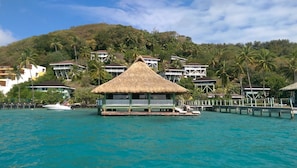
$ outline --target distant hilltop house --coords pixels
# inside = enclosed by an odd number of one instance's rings
[[[97,51],[93,51],[89,54],[91,55],[90,59],[93,60],[97,60],[103,62],[107,62],[110,58],[108,57],[110,57],[107,51],[105,50],[99,50]]]
[[[13,87],[14,85],[28,81],[31,79],[31,75],[32,75],[32,79],[34,80],[39,77],[45,74],[46,70],[46,67],[41,66],[37,65],[35,66],[31,64],[32,65],[28,68],[22,68],[20,74],[19,79],[14,71],[13,67],[9,66],[0,66],[0,91],[4,92],[3,93],[3,94],[7,94]]]
[[[100,50],[96,51],[93,51],[89,54],[91,55],[90,59],[92,60],[96,60],[107,63],[111,58],[110,59],[111,55],[106,51],[108,50]],[[158,69],[158,63],[160,60],[160,59],[152,57],[153,56],[147,55],[141,55],[146,64],[150,67],[154,69]]]
[[[105,71],[106,71],[112,75],[114,77],[118,76],[119,75],[125,71],[126,69],[127,71],[127,66],[121,65],[114,63],[109,64],[104,66]]]
[[[80,65],[71,60],[65,60],[65,61],[54,63],[50,63],[50,66],[52,66],[56,77],[61,79],[70,80],[73,78],[68,74],[74,69],[72,68],[77,67],[78,72],[79,71],[83,71],[86,67],[82,65]]]
[[[187,60],[187,59],[182,57],[176,56],[171,56],[171,61],[179,61],[183,64],[185,64]]]
[[[144,61],[148,66],[154,70],[158,70],[158,63],[160,60],[160,59],[152,57],[153,56],[146,55],[142,55],[142,57]]]
[[[173,82],[179,82],[181,78],[192,78],[194,83],[195,87],[200,88],[203,92],[208,93],[215,91],[215,88],[216,80],[211,79],[207,77],[207,68],[210,66],[196,63],[190,63],[186,64],[187,59],[181,57],[175,56],[171,56],[171,61],[178,61],[182,64],[182,68],[177,69],[175,68],[167,68],[162,76],[167,79]]]

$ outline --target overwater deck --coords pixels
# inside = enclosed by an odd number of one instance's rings
[[[171,112],[124,112],[108,111],[105,111],[101,112],[101,115],[104,116],[195,116],[199,115],[199,113],[185,112],[187,113]]]
[[[97,102],[98,106],[98,114],[104,116],[196,116],[200,114],[200,111],[194,111],[190,109],[186,110],[181,109],[176,107],[175,102],[173,99],[127,99],[122,100],[114,99],[105,99],[107,100]]]
[[[222,106],[213,106],[213,111],[226,113],[245,114],[255,116],[266,116],[270,117],[274,116],[281,117],[284,115],[288,115],[293,119],[295,114],[294,109],[289,107],[269,107],[259,106],[255,107],[253,106],[224,106],[220,105]]]
[[[276,116],[277,117],[290,116],[291,119],[293,119],[295,115],[296,113],[297,115],[297,108],[296,108],[292,106],[292,102],[288,101],[287,103],[283,103],[282,99],[281,101],[280,99],[280,103],[276,103],[273,99],[256,100],[250,101],[242,99],[243,100],[200,100],[192,102],[186,102],[193,108],[201,108],[205,109],[209,111],[220,112],[224,113],[245,114],[255,116],[272,117]]]

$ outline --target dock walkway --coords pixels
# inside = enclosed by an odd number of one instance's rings
[[[297,108],[292,106],[292,102],[288,101],[286,102],[288,103],[282,103],[286,101],[280,100],[279,102],[281,103],[276,103],[274,99],[270,98],[272,99],[252,100],[248,99],[232,100],[197,100],[193,101],[185,102],[186,104],[191,106],[191,108],[196,109],[201,109],[201,111],[205,110],[210,111],[226,113],[245,114],[256,116],[266,116],[271,117],[273,116],[282,117],[285,115],[289,115],[291,119],[293,119],[295,114],[297,114]]]
[[[270,117],[275,116],[281,117],[286,114],[290,115],[290,118],[294,118],[295,113],[293,109],[289,107],[272,107],[256,106],[258,107],[252,106],[213,106],[213,111],[220,112],[231,113],[240,114],[244,114],[256,116],[256,115],[261,116],[266,116]]]

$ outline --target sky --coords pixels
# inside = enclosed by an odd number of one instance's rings
[[[205,43],[244,43],[257,41],[264,42],[274,40],[285,39],[291,42],[297,42],[297,0],[0,0],[0,46],[4,46],[16,41],[31,37],[49,33],[55,31],[67,29],[76,26],[99,23],[118,24],[129,26],[150,32],[155,31],[163,32],[166,31],[176,31],[178,34],[190,37],[194,43],[200,44]]]

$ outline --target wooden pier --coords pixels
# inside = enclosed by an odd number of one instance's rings
[[[213,111],[226,113],[245,114],[255,116],[266,116],[270,117],[274,116],[281,117],[286,114],[289,115],[291,119],[293,119],[295,114],[294,110],[292,108],[286,107],[288,108],[282,107],[266,107],[260,106],[262,107],[246,106],[213,106]]]
[[[291,119],[293,119],[295,114],[297,114],[297,108],[292,107],[292,103],[288,98],[287,100],[281,99],[277,101],[272,98],[268,99],[261,99],[253,100],[249,99],[229,100],[197,100],[193,101],[185,102],[185,104],[190,105],[193,109],[198,108],[202,109],[201,111],[205,110],[210,111],[226,113],[243,114],[251,115],[253,116],[282,117],[287,116],[289,115]]]

